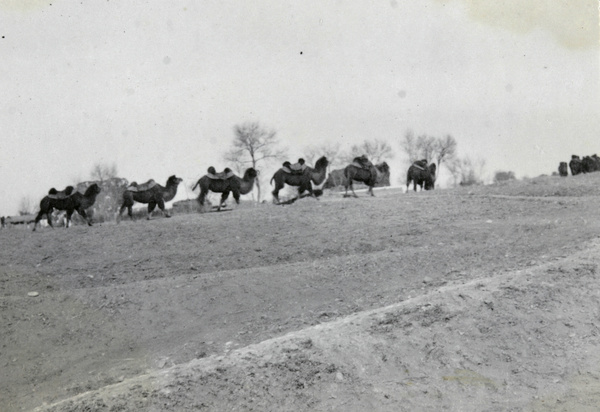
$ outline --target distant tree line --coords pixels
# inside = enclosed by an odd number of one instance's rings
[[[429,163],[436,162],[438,173],[442,166],[449,172],[453,180],[454,185],[467,185],[483,183],[484,160],[473,160],[467,156],[458,157],[457,144],[456,138],[448,134],[440,137],[423,134],[417,136],[409,129],[399,141],[399,145],[409,161],[406,168],[415,161],[424,159]],[[256,121],[234,126],[234,137],[232,143],[232,148],[225,153],[224,160],[230,163],[237,172],[242,174],[245,167],[253,167],[258,170],[269,160],[281,160],[287,158],[287,151],[281,148],[276,132],[266,128]],[[312,164],[321,156],[326,156],[329,161],[329,171],[345,167],[356,157],[365,155],[375,164],[395,158],[394,150],[389,142],[378,138],[372,138],[351,146],[349,150],[342,150],[340,143],[328,142],[321,145],[306,146],[303,157],[308,164]],[[260,185],[257,181],[257,201],[261,200]]]

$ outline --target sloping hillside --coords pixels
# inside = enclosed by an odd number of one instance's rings
[[[466,282],[453,282],[421,296],[379,309],[362,312],[233,351],[225,355],[198,360],[141,376],[85,394],[42,410],[52,411],[99,410],[290,410],[398,411],[435,410],[488,411],[523,410],[550,410],[595,411],[600,403],[600,372],[597,366],[600,359],[600,322],[597,315],[599,296],[596,286],[599,280],[597,263],[600,256],[600,242],[594,242],[588,251],[533,268]]]
[[[598,284],[599,228],[595,189],[600,179],[590,174],[584,178],[539,178],[538,183],[516,182],[507,185],[403,194],[393,189],[378,190],[375,198],[344,199],[335,193],[283,207],[266,204],[225,213],[185,214],[171,218],[40,231],[1,230],[0,319],[6,327],[0,339],[0,362],[7,373],[0,377],[0,410],[8,410],[344,410],[592,410],[598,403]]]

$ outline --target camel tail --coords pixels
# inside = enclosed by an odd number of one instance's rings
[[[193,192],[195,190],[197,186],[199,186],[200,181],[198,181],[194,186],[192,189]]]

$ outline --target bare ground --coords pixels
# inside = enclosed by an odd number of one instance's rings
[[[32,232],[15,228],[0,231],[0,320],[3,326],[0,341],[0,411],[39,410],[56,411],[185,410],[438,410],[493,411],[518,410],[596,410],[600,400],[600,332],[598,274],[600,251],[598,207],[600,174],[565,178],[545,177],[495,186],[403,194],[393,189],[379,190],[376,198],[342,199],[339,193],[328,194],[319,201],[304,199],[290,206],[240,207],[232,212],[178,215],[171,218]]]

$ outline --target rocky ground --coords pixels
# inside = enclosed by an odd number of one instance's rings
[[[176,215],[170,218],[40,230],[35,233],[16,227],[0,231],[0,320],[3,326],[0,338],[0,410],[79,411],[281,410],[472,411],[541,410],[594,411],[600,403],[600,299],[598,266],[600,250],[598,205],[600,174],[564,178],[544,177],[490,186],[405,194],[393,189],[378,190],[376,198],[343,199],[338,192],[326,193],[321,200],[304,199],[289,206],[241,206],[230,212]]]

